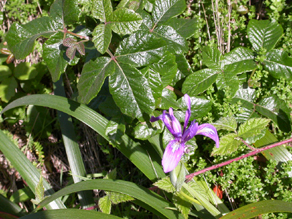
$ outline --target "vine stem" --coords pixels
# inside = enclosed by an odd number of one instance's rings
[[[63,31],[66,35],[67,33],[75,36],[81,39],[84,39],[86,41],[90,40],[90,37],[86,36],[83,36],[72,32],[67,30],[65,27],[62,31],[62,33]]]
[[[240,160],[246,158],[250,156],[252,156],[263,151],[276,147],[287,143],[292,142],[292,138],[290,138],[290,139],[279,142],[268,146],[257,149],[255,149],[252,151],[246,154],[230,160],[212,166],[201,170],[193,173],[186,176],[186,182],[189,182],[193,177],[208,171],[216,169],[227,165]]]

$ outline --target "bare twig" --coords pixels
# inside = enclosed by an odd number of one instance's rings
[[[258,149],[251,146],[245,141],[241,138],[237,138],[242,142],[246,145],[246,146],[252,150],[253,151]]]
[[[268,146],[253,150],[253,151],[239,157],[223,162],[219,164],[217,164],[199,171],[193,173],[186,176],[186,179],[188,183],[193,177],[208,171],[216,169],[227,165],[240,160],[259,153],[266,150],[282,145],[287,143],[292,142],[292,138],[290,138],[290,139],[279,142]]]
[[[230,0],[226,1],[228,2],[228,36],[227,49],[227,53],[230,52],[231,38],[231,27],[230,23],[231,17],[232,6]]]
[[[209,39],[210,40],[211,40],[210,29],[209,31],[210,28],[209,27],[207,18],[206,13],[204,6],[204,5],[201,1],[202,9],[203,7],[204,16],[206,21],[207,31]]]

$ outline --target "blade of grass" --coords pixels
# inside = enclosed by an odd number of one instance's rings
[[[145,188],[134,183],[120,180],[100,179],[94,179],[96,180],[86,181],[80,182],[66,187],[53,194],[52,196],[48,197],[42,202],[40,203],[38,208],[42,207],[47,204],[59,197],[76,192],[91,189],[91,190],[96,189],[114,192],[118,192],[124,194],[126,194],[144,203],[143,207],[157,215],[171,219],[183,218],[183,216],[178,212],[173,211],[166,208],[174,207],[174,205],[167,201],[157,194],[148,189]]]
[[[16,204],[12,202],[11,201],[0,194],[0,204],[1,202],[0,208],[0,212],[4,212],[17,216],[21,216],[25,215],[23,209],[22,209]]]
[[[81,153],[77,140],[76,135],[72,121],[72,118],[67,114],[60,111],[57,111],[59,121],[67,157],[72,174],[73,179],[74,183],[82,181],[82,179],[76,176],[81,176],[86,177],[86,172]],[[78,193],[78,198],[83,208],[87,208],[94,205],[94,203],[92,191],[83,191]],[[54,91],[55,95],[66,97],[65,93],[62,76],[61,76],[59,80],[54,83]]]
[[[40,178],[40,174],[36,167],[35,167],[13,142],[0,130],[0,149],[5,156],[11,163],[20,174],[22,177],[26,182],[30,189],[34,192],[39,182]],[[59,209],[66,208],[64,204],[62,203],[60,199],[56,199],[46,207],[49,209]],[[54,191],[51,187],[46,180],[43,180],[43,184],[46,196],[51,195],[55,192]]]
[[[53,210],[43,211],[28,215],[20,218],[21,219],[60,219],[64,218],[77,219],[83,218],[90,219],[102,218],[103,219],[121,219],[121,217],[119,217],[112,215],[107,214],[95,211],[91,211],[75,209],[67,209],[65,210]]]
[[[21,106],[26,105],[35,105],[49,107],[66,113],[78,119],[89,126],[103,137],[104,139],[109,140],[108,136],[105,133],[106,127],[108,120],[96,112],[85,105],[66,98],[57,96],[42,94],[32,95],[23,97],[16,100],[7,105],[2,111],[3,113],[10,109]],[[122,141],[120,144],[116,144],[116,148],[122,152],[125,156],[151,180],[153,181],[157,180],[156,172],[159,178],[165,177],[165,172],[164,174],[160,162],[162,161],[156,158],[159,157],[152,147],[148,147],[146,152],[146,148],[139,143],[135,142],[130,138],[126,135],[121,136]],[[149,159],[149,155],[151,156],[153,165],[155,167],[156,173],[153,169],[152,164]]]
[[[222,217],[222,219],[236,219],[245,218],[247,219],[256,217],[263,214],[275,212],[288,212],[292,213],[292,203],[286,202],[279,200],[265,200],[263,201],[262,201],[246,205],[235,210]]]
[[[183,186],[189,193],[201,203],[201,205],[215,217],[218,218],[222,216],[221,212],[217,209],[206,199],[196,190],[189,186],[188,184],[184,183]]]

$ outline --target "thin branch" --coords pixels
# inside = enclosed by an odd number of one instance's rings
[[[257,149],[256,149],[253,151],[239,157],[226,161],[219,164],[214,165],[210,167],[204,169],[193,173],[186,176],[186,181],[189,182],[193,177],[206,172],[212,170],[219,168],[240,160],[254,155],[266,150],[282,145],[287,143],[292,142],[292,138],[290,138],[290,139],[279,142],[268,146]]]
[[[230,0],[226,1],[228,2],[228,36],[227,49],[227,53],[230,52],[231,40],[231,27],[230,23],[231,17],[232,6]]]
[[[252,150],[253,151],[258,149],[256,148],[255,148],[250,145],[245,141],[241,138],[237,138],[242,142],[246,145],[246,146]]]
[[[210,29],[209,27],[207,18],[205,8],[204,9],[204,5],[201,1],[202,8],[203,10],[206,23],[207,31],[209,39],[210,40],[211,40]]]
[[[65,29],[61,31],[64,32],[66,35],[67,33],[75,36],[81,39],[84,39],[86,41],[90,40],[90,37],[86,36],[84,36],[74,33],[70,31],[65,28],[63,28]]]

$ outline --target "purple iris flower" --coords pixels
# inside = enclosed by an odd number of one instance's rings
[[[153,122],[160,120],[162,120],[167,128],[171,133],[173,135],[174,139],[169,142],[167,146],[163,155],[162,162],[163,169],[165,173],[172,171],[178,164],[185,150],[185,143],[196,135],[203,135],[208,137],[215,141],[217,149],[219,146],[219,139],[216,128],[212,125],[207,123],[200,125],[193,120],[188,128],[187,127],[191,113],[191,101],[189,96],[185,93],[184,98],[188,108],[186,112],[185,117],[184,126],[182,131],[181,125],[176,117],[174,116],[172,107],[170,108],[168,113],[164,110],[162,115],[155,117],[151,117],[150,121]]]

